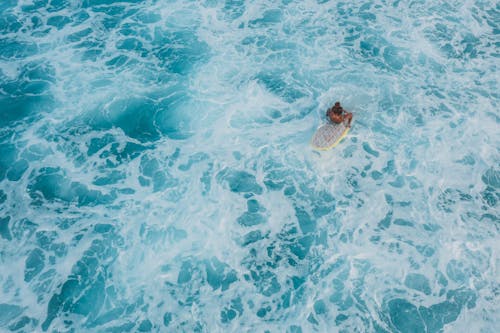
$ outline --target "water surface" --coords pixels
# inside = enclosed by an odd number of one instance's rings
[[[498,332],[499,315],[498,242],[500,188],[498,52],[500,6],[492,1],[366,1],[361,4],[336,1],[217,1],[7,0],[0,3],[0,329],[15,332],[362,332]],[[322,154],[310,150],[308,141],[324,119],[325,109],[337,100],[354,113],[353,129],[336,149]]]

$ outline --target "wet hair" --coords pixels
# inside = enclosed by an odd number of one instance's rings
[[[332,108],[332,110],[334,113],[339,115],[342,114],[343,109],[340,104],[340,102],[335,102],[335,104]]]

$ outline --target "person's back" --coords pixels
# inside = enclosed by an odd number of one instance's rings
[[[340,102],[335,102],[334,106],[327,111],[327,117],[334,123],[339,124],[348,119],[348,123],[347,125],[349,128],[352,120],[352,114],[348,112],[345,111],[340,104]]]

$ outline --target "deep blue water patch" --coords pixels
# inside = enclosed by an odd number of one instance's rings
[[[217,175],[218,180],[227,184],[232,192],[239,193],[249,193],[262,194],[262,188],[257,182],[255,176],[245,171],[241,171],[228,169],[225,169]]]
[[[55,82],[54,69],[46,63],[42,62],[29,62],[22,66],[15,78],[9,78],[5,76],[0,76],[0,106],[0,126],[7,126],[28,116],[35,116],[39,113],[44,112],[49,112],[56,105],[56,101],[51,92],[51,85]],[[12,56],[6,55],[9,60]]]
[[[105,302],[106,295],[105,291],[106,285],[106,281],[109,277],[108,269],[117,256],[116,244],[119,243],[119,238],[112,233],[103,233],[103,240],[94,240],[88,249],[84,252],[82,257],[73,267],[71,273],[61,287],[60,291],[52,296],[48,304],[47,315],[41,327],[45,331],[49,328],[51,323],[59,313],[70,313],[82,315],[87,317],[87,323],[92,323],[96,318]]]
[[[99,191],[90,189],[85,185],[78,182],[72,181],[58,168],[44,168],[40,170],[38,175],[32,177],[31,181],[27,189],[35,205],[42,205],[45,200],[52,202],[60,202],[66,204],[76,204],[81,206],[96,205],[110,203],[116,198],[116,193],[104,194]]]
[[[204,42],[200,41],[191,31],[177,31],[175,32],[167,31],[157,28],[154,33],[153,42],[152,40],[153,47],[152,51],[154,55],[160,62],[161,66],[171,72],[171,73],[183,75],[188,74],[193,67],[198,63],[206,61],[210,54],[208,45]]]

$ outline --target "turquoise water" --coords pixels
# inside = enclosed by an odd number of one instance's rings
[[[0,2],[0,332],[499,332],[499,287],[500,116],[498,83],[500,6],[493,1],[368,1],[361,3],[330,1],[21,0]],[[331,152],[312,152],[308,141],[324,119],[325,109],[337,100],[354,113],[353,128],[345,140]]]

